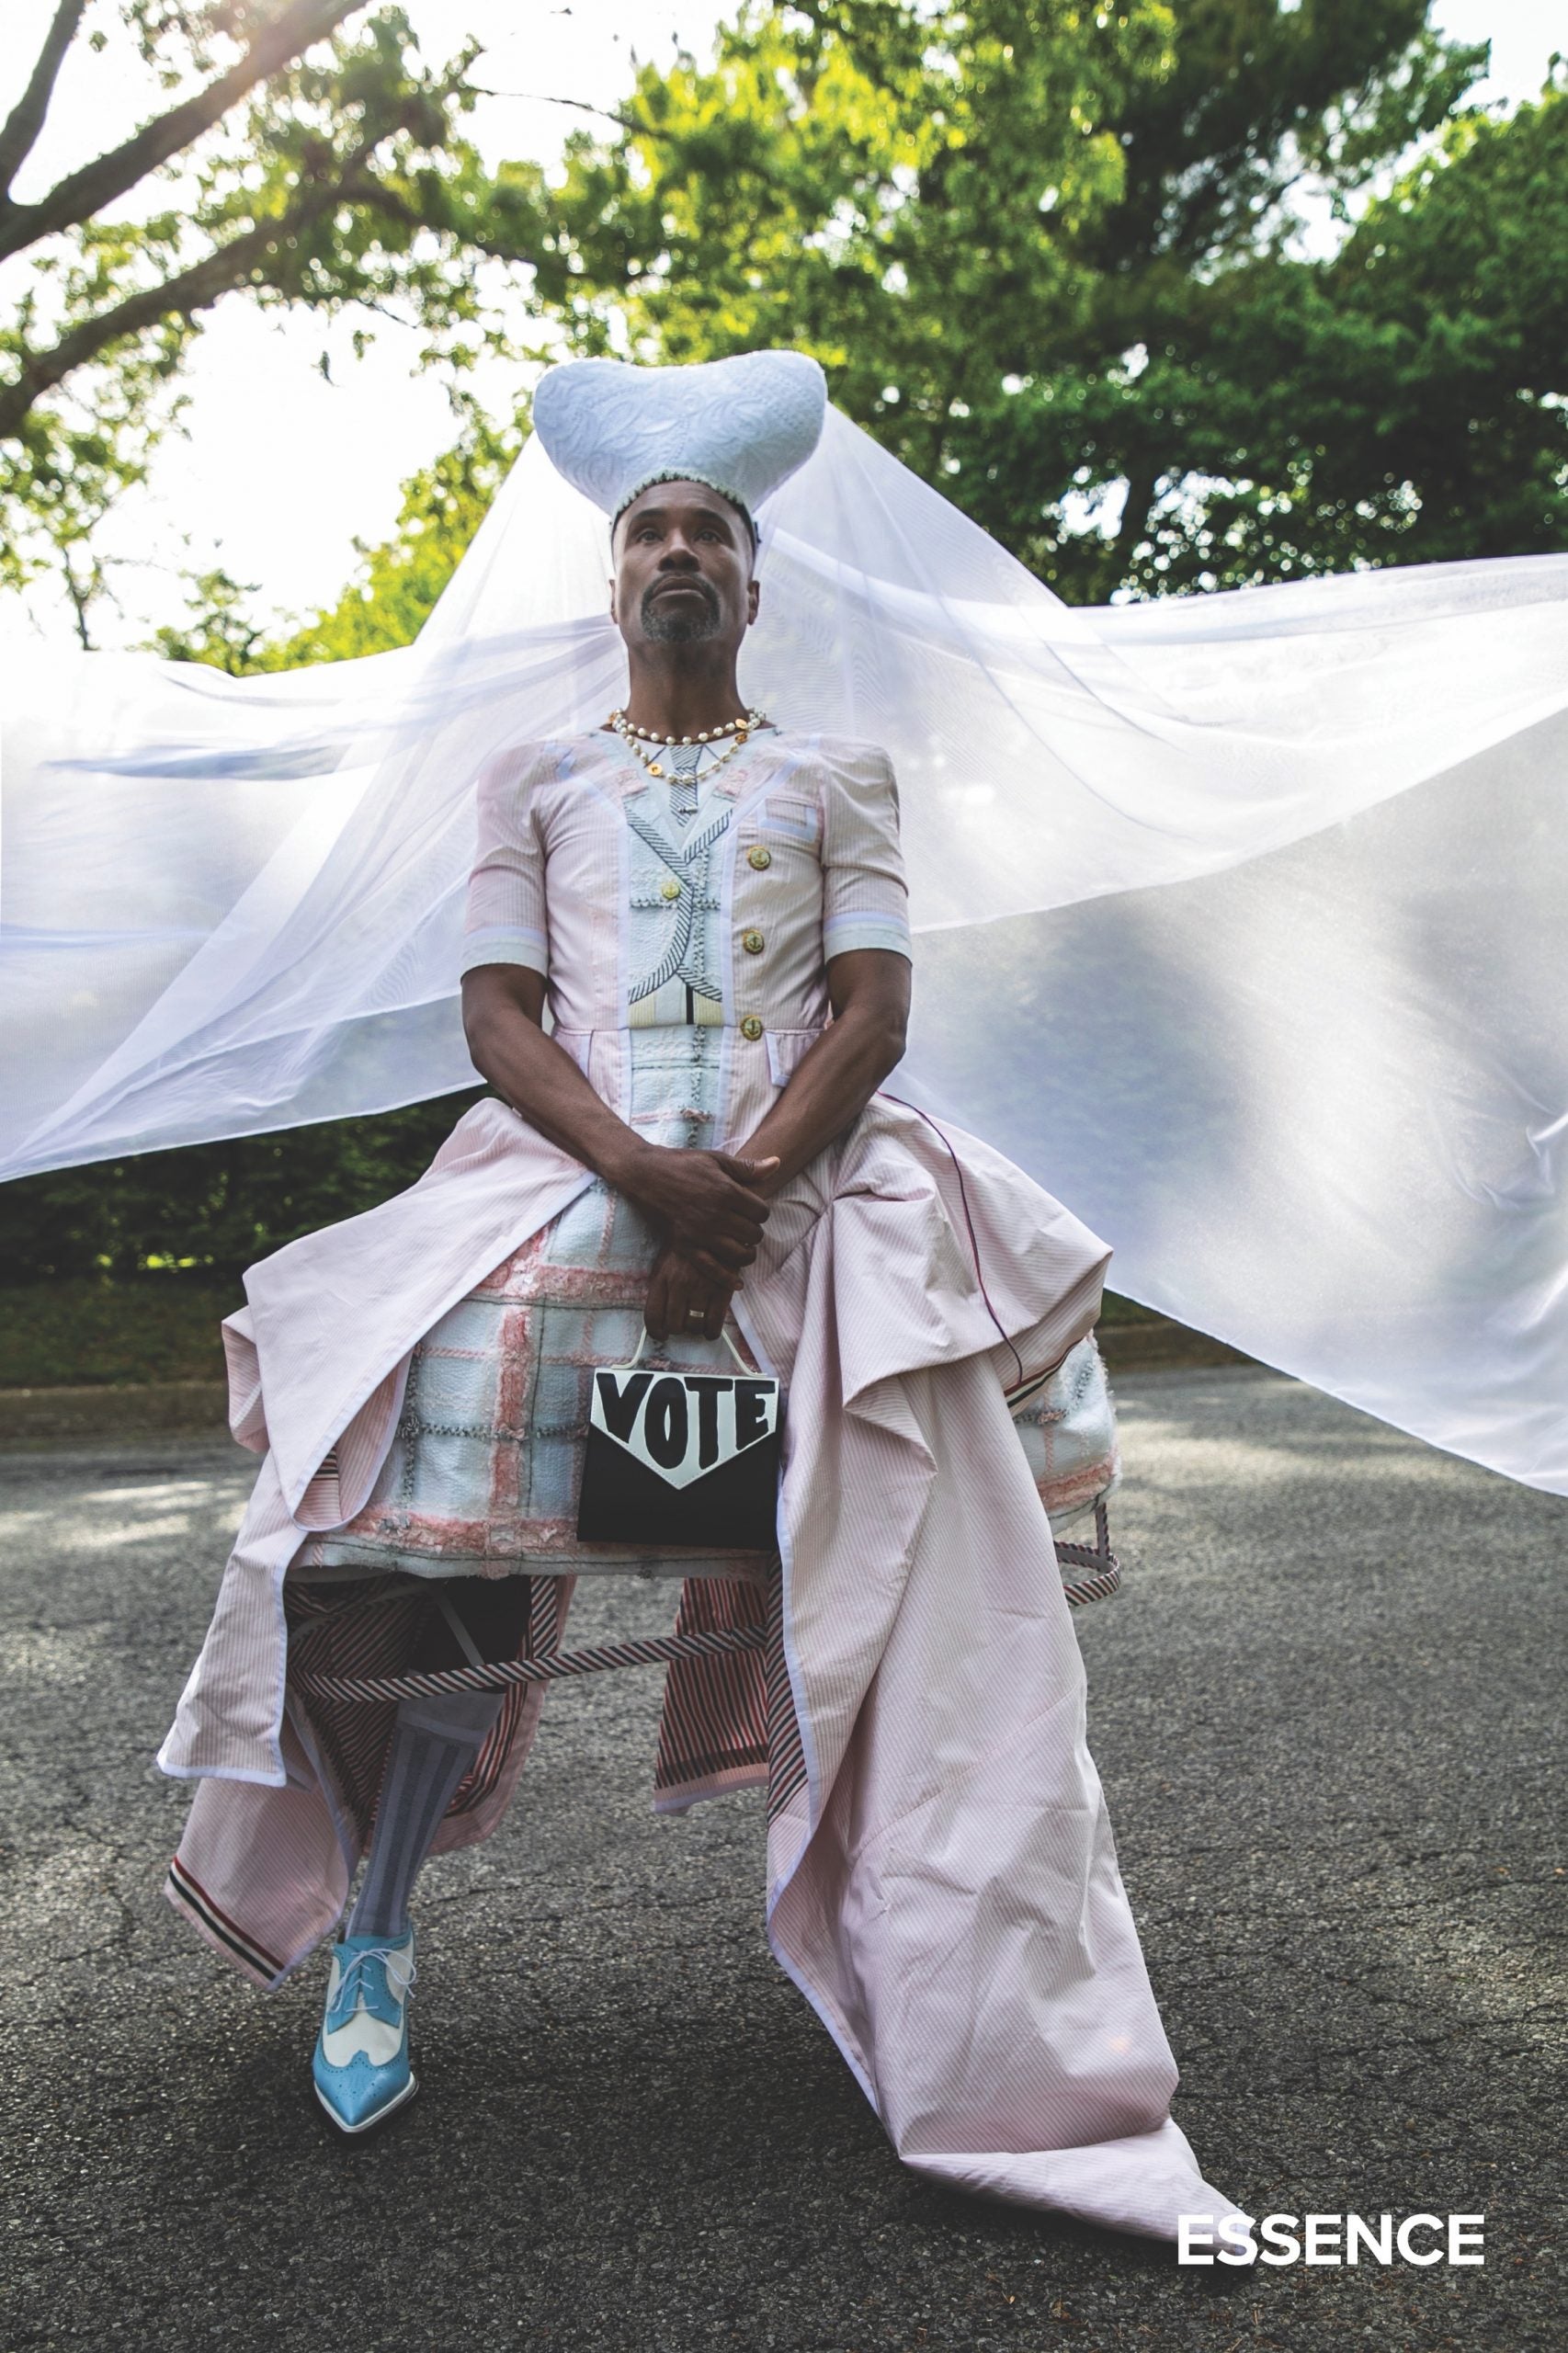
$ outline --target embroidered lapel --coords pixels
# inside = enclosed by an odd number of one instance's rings
[[[734,813],[729,806],[710,817],[706,823],[696,825],[689,835],[680,840],[666,834],[657,817],[623,803],[623,815],[628,825],[673,871],[682,875],[697,870],[709,848],[727,830]]]

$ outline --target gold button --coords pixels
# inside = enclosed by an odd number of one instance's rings
[[[674,901],[680,896],[681,886],[677,879],[669,875],[662,881],[659,887],[661,895],[665,901]]]
[[[772,862],[771,852],[767,847],[758,844],[754,846],[747,851],[747,862],[754,870],[762,871],[769,868]]]
[[[743,934],[742,946],[748,954],[757,955],[763,952],[765,946],[764,935],[758,930],[751,929]]]
[[[754,1014],[744,1017],[739,1025],[743,1036],[750,1041],[756,1041],[763,1038],[765,1026],[761,1017]]]

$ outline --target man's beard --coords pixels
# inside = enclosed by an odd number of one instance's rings
[[[714,638],[722,627],[719,597],[710,583],[697,574],[681,583],[699,591],[705,603],[700,614],[687,608],[665,610],[665,599],[659,592],[665,584],[656,580],[644,594],[641,606],[641,621],[644,636],[652,642],[669,643],[692,643]]]

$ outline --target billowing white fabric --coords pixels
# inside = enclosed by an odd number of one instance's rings
[[[1562,778],[1568,736],[1568,557],[1426,567],[1107,610],[1068,609],[949,505],[834,412],[818,449],[763,511],[762,615],[744,659],[743,688],[788,722],[881,741],[898,767],[917,949],[915,1041],[898,1087],[997,1142],[1115,1245],[1117,1286],[1434,1441],[1536,1485],[1568,1493],[1568,1241],[1560,1173],[1568,1141],[1568,839]],[[130,656],[14,660],[7,678],[0,1175],[391,1107],[469,1080],[454,995],[477,769],[507,742],[597,723],[624,692],[624,654],[605,616],[606,523],[530,443],[415,649],[355,664],[244,682]]]

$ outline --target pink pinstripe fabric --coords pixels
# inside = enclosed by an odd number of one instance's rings
[[[401,1416],[366,1502],[339,1526],[308,1537],[290,1570],[293,1577],[374,1575],[395,1568],[421,1575],[650,1572],[665,1577],[761,1575],[766,1556],[758,1552],[701,1552],[682,1558],[666,1548],[583,1544],[575,1528],[592,1368],[628,1359],[637,1345],[656,1238],[614,1195],[597,1182],[494,1269],[421,1340],[408,1367]],[[710,1369],[713,1346],[676,1336],[663,1355]],[[356,1492],[360,1481],[346,1470],[339,1488]],[[324,1490],[324,1471],[312,1487]]]
[[[989,1306],[959,1254],[951,1162],[897,1106],[874,1105],[846,1146],[786,1198],[743,1302],[754,1351],[790,1384],[784,1561],[771,1660],[690,1663],[669,1677],[657,1802],[670,1809],[771,1773],[770,1934],[778,1957],[824,2016],[906,2162],[946,2181],[1165,2236],[1181,2211],[1223,2211],[1166,2114],[1175,2072],[1149,1989],[1083,1731],[1083,1675],[1035,1486],[1008,1415],[1003,1381],[1029,1376],[1063,1355],[1095,1314],[1104,1254],[1071,1219],[982,1145],[950,1133],[966,1176]],[[313,1823],[297,1788],[260,1836],[256,1789],[206,1782],[178,1861],[230,1926],[290,1963],[328,1923],[346,1862],[323,1874],[324,1798]],[[301,1540],[273,1483],[236,1550],[256,1563]],[[714,1584],[692,1605],[708,1623],[756,1611],[753,1591]],[[442,1847],[486,1835],[506,1799],[494,1798],[443,1826]],[[173,1890],[182,1911],[222,1946],[210,1925]],[[226,1841],[217,1821],[226,1803],[241,1808]],[[512,1748],[518,1765],[538,1711]]]
[[[668,1677],[659,1802],[674,1806],[770,1770],[768,1929],[777,1957],[827,2024],[905,2162],[941,2181],[1167,2238],[1183,2211],[1226,2213],[1167,2112],[1176,2073],[1150,1991],[1084,1731],[1084,1677],[1039,1500],[1004,1395],[1056,1362],[1094,1323],[1108,1252],[1072,1215],[985,1145],[881,1097],[780,1197],[738,1306],[757,1359],[790,1383],[786,1468],[769,1656],[687,1663]],[[308,1526],[335,1526],[361,1506],[386,1443],[402,1368],[422,1332],[574,1196],[584,1174],[498,1106],[471,1113],[419,1188],[252,1272],[247,1324],[236,1332],[236,1409],[250,1443],[273,1441],[199,1664],[163,1754],[167,1769],[203,1778],[180,1853],[173,1900],[253,1976],[292,1966],[337,1916],[356,1828],[311,1755],[308,1713],[283,1722],[282,1576]],[[569,892],[550,906],[551,977],[578,1008],[585,1067],[619,1103],[620,1008],[604,978],[619,970],[604,916],[618,808],[602,793],[560,802]],[[854,800],[866,866],[896,870],[896,806],[872,759],[783,746],[816,790]],[[768,1053],[737,1057],[728,1111],[742,1134],[793,1066],[775,1038],[806,1038],[821,1014],[795,990],[767,1003]],[[821,854],[833,823],[780,868],[767,919],[790,943],[779,971],[806,972],[803,935],[814,924],[820,988]],[[493,1826],[532,1735],[543,1687],[533,1687],[494,1788],[443,1825],[441,1845],[466,1843]],[[715,1585],[682,1605],[694,1613],[756,1609],[755,1593]],[[743,795],[733,847],[748,839]]]

